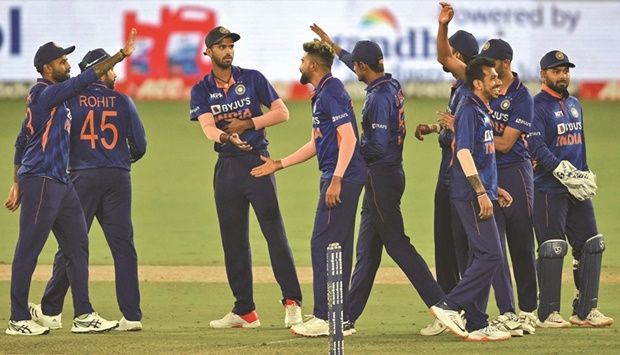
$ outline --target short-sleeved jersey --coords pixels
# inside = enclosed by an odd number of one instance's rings
[[[212,113],[217,127],[221,129],[230,123],[226,119],[234,118],[245,120],[263,115],[262,106],[270,107],[273,102],[279,98],[278,94],[265,77],[259,71],[232,66],[232,84],[227,88],[218,88],[212,72],[201,79],[191,90],[190,119],[196,121],[201,114]],[[256,150],[266,149],[268,145],[265,128],[257,130],[246,130],[239,136]],[[247,153],[233,144],[225,144],[215,143],[215,150],[221,155],[235,155]]]
[[[490,116],[491,110],[481,99],[472,93],[468,93],[459,106],[456,113],[454,122],[455,130],[455,154],[462,149],[468,149],[471,153],[480,179],[491,201],[497,199],[497,173],[493,134],[493,127]],[[450,194],[452,200],[476,200],[476,192],[466,178],[459,160],[455,157],[451,171],[452,175]]]
[[[368,166],[380,165],[385,166],[400,166],[402,162],[403,145],[406,133],[404,106],[404,96],[400,83],[392,78],[391,74],[387,74],[370,83],[365,89],[367,93],[362,110],[362,118],[361,122],[362,130],[360,150]]]
[[[440,164],[438,181],[445,185],[450,185],[451,174],[450,169],[453,159],[452,143],[454,138],[454,132],[443,128],[439,134],[438,140],[442,153],[442,158]],[[452,86],[449,102],[446,112],[454,115],[462,98],[466,96],[469,91],[465,81],[459,78]]]
[[[130,170],[132,162],[139,160],[146,152],[146,141],[144,129],[133,101],[127,96],[108,88],[103,81],[98,81],[90,86],[75,97],[66,102],[71,112],[72,118],[71,142],[68,169],[71,171],[98,168],[119,168]]]
[[[37,177],[47,177],[66,184],[69,180],[67,169],[69,154],[71,123],[72,117],[70,111],[65,102],[76,95],[98,79],[93,69],[90,68],[77,76],[56,84],[46,79],[41,78],[37,79],[37,83],[31,88],[27,100],[26,116],[16,142],[16,149],[14,163],[21,166],[18,172],[18,178]]]
[[[337,164],[341,139],[337,130],[340,125],[351,123],[356,137],[358,137],[358,131],[352,101],[342,82],[329,73],[321,79],[313,94],[311,102],[312,111],[313,135],[319,167],[322,174],[321,179],[331,179]],[[356,143],[355,149],[342,180],[347,182],[364,184],[366,177],[366,164],[360,152],[359,143]]]
[[[569,94],[561,95],[544,85],[541,91],[534,98],[534,121],[533,128],[527,138],[530,151],[535,162],[534,166],[534,178],[536,188],[542,192],[555,193],[567,192],[567,188],[553,176],[553,171],[562,160],[567,160],[579,170],[589,170],[587,163],[582,107],[577,99]]]
[[[530,132],[533,119],[533,99],[528,89],[519,79],[517,73],[513,72],[514,80],[504,93],[490,103],[490,106],[493,111],[492,115],[492,119],[495,135],[502,136],[506,127],[510,127],[522,132],[522,134],[517,140],[509,152],[505,154],[497,151],[497,164],[501,165],[529,160],[530,158],[525,139],[526,135]]]

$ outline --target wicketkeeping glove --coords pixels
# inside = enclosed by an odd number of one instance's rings
[[[590,171],[581,171],[575,168],[569,161],[563,160],[560,163],[553,172],[553,174],[562,184],[566,186],[570,193],[576,198],[581,201],[592,198],[596,193],[597,186],[596,181],[596,175]]]

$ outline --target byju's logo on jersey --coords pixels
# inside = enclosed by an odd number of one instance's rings
[[[565,132],[579,131],[583,128],[581,122],[570,122],[568,123],[559,123],[557,126],[557,134],[560,135],[567,133]]]

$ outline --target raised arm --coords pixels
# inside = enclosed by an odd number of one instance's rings
[[[439,24],[437,38],[437,61],[445,68],[457,79],[465,79],[465,71],[466,65],[460,60],[453,55],[448,38],[448,25],[454,15],[454,10],[450,4],[446,2],[440,2],[441,8],[440,13],[438,18]]]

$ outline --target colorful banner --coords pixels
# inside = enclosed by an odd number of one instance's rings
[[[73,76],[79,71],[77,64],[87,51],[100,47],[112,53],[122,47],[130,28],[137,27],[136,53],[115,68],[118,75],[118,88],[137,98],[182,99],[187,98],[192,85],[211,69],[210,59],[204,55],[204,37],[211,28],[222,25],[241,35],[241,40],[236,44],[235,65],[257,69],[278,86],[292,93],[306,94],[307,88],[297,85],[303,43],[316,37],[308,25],[318,23],[337,43],[350,50],[359,39],[371,39],[377,41],[383,49],[386,69],[403,83],[426,83],[450,81],[450,75],[443,72],[436,60],[437,17],[440,7],[437,2],[387,0],[382,2],[355,0],[282,1],[276,0],[254,1],[167,1],[161,0],[139,1],[29,1],[3,0],[0,4],[0,85],[34,81],[38,75],[32,64],[34,55],[39,46],[51,40],[64,47],[76,44],[77,50],[69,56]],[[455,17],[450,26],[450,33],[463,29],[473,33],[481,46],[490,38],[501,38],[509,42],[514,50],[513,68],[525,81],[539,81],[539,59],[549,50],[562,49],[577,66],[572,72],[574,81],[595,81],[620,80],[620,69],[616,64],[620,48],[611,44],[620,43],[620,1],[549,1],[525,0],[502,2],[474,1],[454,1]],[[355,82],[357,77],[336,59],[333,68],[334,75],[346,81]]]

